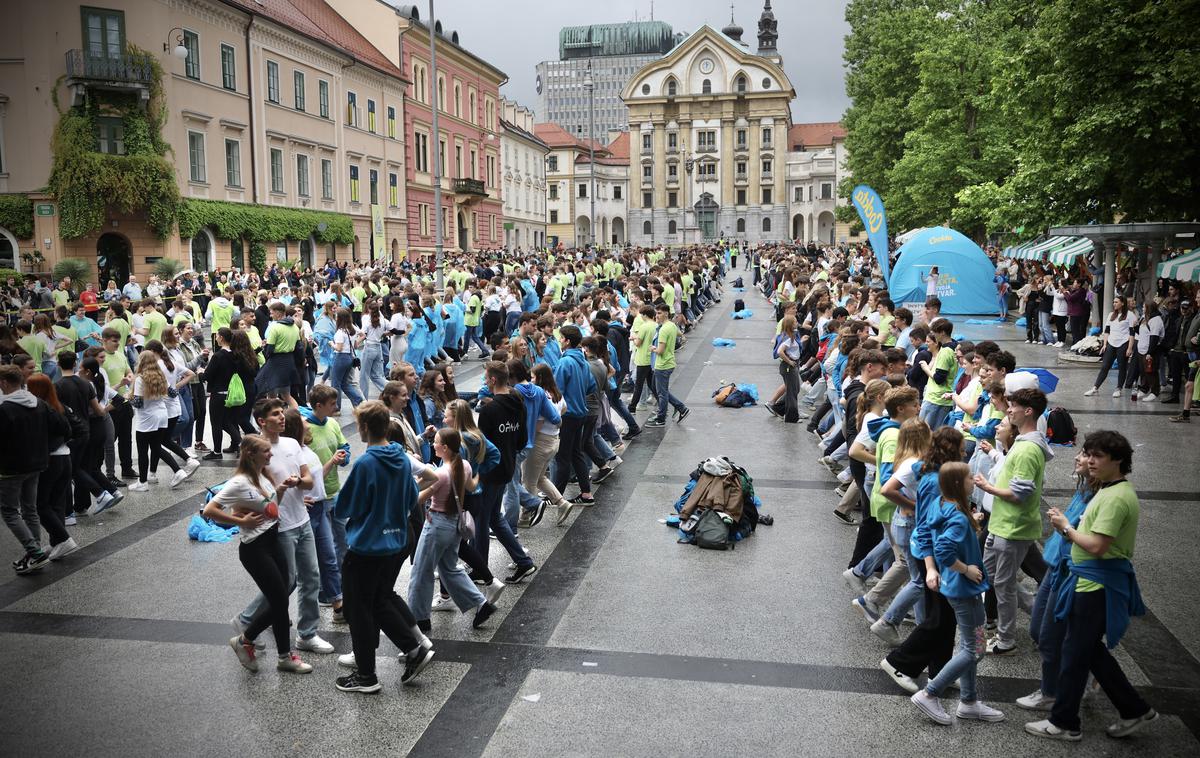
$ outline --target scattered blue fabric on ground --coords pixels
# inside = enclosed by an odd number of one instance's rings
[[[740,383],[736,385],[736,389],[741,391],[750,396],[756,405],[759,401],[759,395],[757,387],[755,384],[742,384]]]
[[[734,340],[723,338],[714,338],[712,342],[714,347],[732,347],[736,345],[736,343]]]
[[[733,290],[735,292],[741,293],[745,292],[745,288],[743,287],[734,287]]]
[[[192,540],[203,542],[215,542],[222,543],[230,541],[240,532],[239,528],[235,526],[227,529],[208,520],[198,514],[193,514],[187,528],[188,537]]]
[[[1019,317],[1013,326],[1020,327],[1024,327],[1028,324],[1025,317]]]
[[[749,309],[745,309],[740,311],[736,311],[732,313],[732,319],[747,319],[753,317],[753,312]]]
[[[1090,328],[1088,332],[1089,336],[1095,336],[1100,335],[1101,331],[1100,327],[1094,327],[1096,326]]]
[[[997,325],[1006,323],[1005,319],[996,318],[994,319],[966,319],[964,323],[971,325]]]

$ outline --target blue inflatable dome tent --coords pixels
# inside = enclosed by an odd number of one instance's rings
[[[891,273],[889,292],[896,307],[904,306],[915,312],[925,303],[927,287],[926,277],[935,265],[939,270],[937,294],[942,303],[941,311],[944,315],[999,314],[998,296],[994,282],[995,267],[981,248],[959,232],[940,226],[921,230],[905,242],[898,250],[898,259]]]

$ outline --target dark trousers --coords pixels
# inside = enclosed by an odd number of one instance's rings
[[[806,428],[810,432],[817,430],[823,417],[832,410],[832,405],[826,393],[821,393],[824,397],[821,404],[818,406],[810,418]]]
[[[783,416],[783,420],[789,423],[797,423],[799,419],[799,408],[798,403],[800,387],[799,369],[780,360],[779,371],[785,386],[785,395],[775,407],[776,412]]]
[[[1087,313],[1068,317],[1071,336],[1071,345],[1078,343],[1086,334],[1089,317]]]
[[[926,667],[932,679],[952,657],[957,624],[955,612],[941,593],[924,588],[925,620],[913,630],[900,646],[887,655],[888,662],[899,671],[915,679]],[[918,563],[921,582],[924,587],[926,571],[923,560]]]
[[[1040,338],[1039,317],[1039,312],[1037,306],[1031,308],[1027,307],[1024,314],[1026,322],[1027,339],[1033,342],[1038,342]]]
[[[181,462],[186,462],[188,458],[187,452],[182,448],[177,439],[177,435],[176,430],[178,426],[179,416],[168,420],[168,426],[162,444],[164,449],[179,458]],[[152,464],[152,471],[157,470]]]
[[[403,599],[398,596],[394,589],[403,561],[402,554],[368,556],[351,550],[346,553],[342,567],[343,612],[350,627],[352,645],[357,671],[366,676],[375,676],[375,656],[381,630],[402,652],[409,653],[421,644],[414,635],[415,620]]]
[[[1075,731],[1080,729],[1079,711],[1089,672],[1093,674],[1106,695],[1116,708],[1122,720],[1136,718],[1148,713],[1149,706],[1138,694],[1108,649],[1103,639],[1106,628],[1106,591],[1075,592],[1072,609],[1067,619],[1067,631],[1063,643],[1057,695],[1049,720],[1060,729]]]
[[[163,427],[152,432],[136,432],[138,455],[138,478],[140,482],[146,482],[148,470],[157,470],[158,461],[164,462],[173,472],[179,470],[179,465],[172,456],[163,450],[163,444],[166,438],[167,428]]]
[[[133,408],[127,403],[123,403],[114,406],[110,416],[114,424],[121,472],[122,475],[134,471],[132,460],[132,434]]]
[[[1066,316],[1057,316],[1051,315],[1051,321],[1055,328],[1056,332],[1056,341],[1066,343],[1066,332],[1068,317]]]
[[[194,422],[193,438],[194,442],[203,442],[206,414],[206,394],[203,382],[197,382],[190,385],[192,400],[192,406]]]
[[[70,455],[49,455],[48,460],[48,467],[39,474],[37,492],[37,510],[41,525],[47,532],[51,547],[70,538],[64,523],[71,496],[70,490],[72,466]]]
[[[249,421],[251,406],[249,402],[229,409],[225,405],[226,393],[214,393],[209,396],[209,411],[212,418],[213,436],[213,452],[222,452],[223,434],[229,434],[231,447],[236,448],[240,445],[242,433],[254,433],[254,428]]]
[[[552,469],[552,482],[560,492],[564,490],[571,472],[574,471],[582,493],[586,494],[591,492],[590,473],[590,465],[585,451],[583,435],[588,419],[584,417],[576,417],[563,415],[561,420],[560,435],[560,445],[555,457],[555,465]]]
[[[103,453],[103,440],[101,436],[97,446],[92,440],[98,435],[92,434],[85,438],[77,438],[68,443],[71,451],[71,474],[73,482],[73,513],[85,513],[89,506],[89,495],[97,497],[108,488],[109,483],[101,478],[99,466]],[[89,461],[89,453],[93,458]]]
[[[635,368],[635,385],[629,406],[631,410],[636,410],[637,405],[641,398],[643,385],[652,397],[657,398],[657,394],[654,386],[652,366],[648,365],[644,366],[638,365]]]
[[[287,654],[291,649],[289,610],[289,587],[287,562],[278,538],[278,529],[276,525],[249,543],[239,543],[239,558],[243,566],[259,588],[268,605],[268,612],[256,615],[244,630],[244,638],[252,641],[269,626],[273,629],[277,652],[281,655]]]
[[[1108,376],[1114,359],[1117,361],[1118,373],[1117,389],[1125,388],[1129,361],[1127,354],[1128,344],[1115,348],[1111,345],[1106,344],[1104,351],[1101,357],[1100,370],[1094,383],[1094,387],[1102,387]]]
[[[851,459],[849,465],[850,474],[858,487],[860,494],[860,505],[862,517],[856,536],[856,541],[848,568],[852,568],[862,561],[879,543],[884,538],[883,527],[871,514],[869,499],[869,494],[865,485],[866,466],[863,462]]]
[[[1171,396],[1179,396],[1183,390],[1184,384],[1185,370],[1189,362],[1187,353],[1183,351],[1173,350],[1168,355],[1169,366],[1170,392]]]

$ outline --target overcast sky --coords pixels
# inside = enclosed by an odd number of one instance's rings
[[[435,11],[446,29],[458,30],[462,45],[507,73],[510,80],[501,93],[531,108],[536,107],[535,64],[558,58],[558,34],[560,27],[650,19],[651,0],[435,0]],[[839,120],[848,104],[844,89],[843,38],[848,29],[844,19],[845,0],[774,0],[773,10],[778,22],[778,48],[796,93],[791,112],[796,123]],[[655,0],[654,19],[668,22],[675,31],[693,32],[705,23],[719,31],[730,19],[730,0]],[[753,53],[757,46],[757,22],[763,6],[762,0],[735,2],[735,16]],[[427,16],[428,1],[418,3],[423,17]]]

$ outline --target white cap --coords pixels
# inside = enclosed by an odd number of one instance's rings
[[[1026,371],[1016,371],[1005,375],[1005,390],[1006,394],[1011,394],[1016,391],[1022,389],[1040,389],[1040,385],[1036,374]]]

